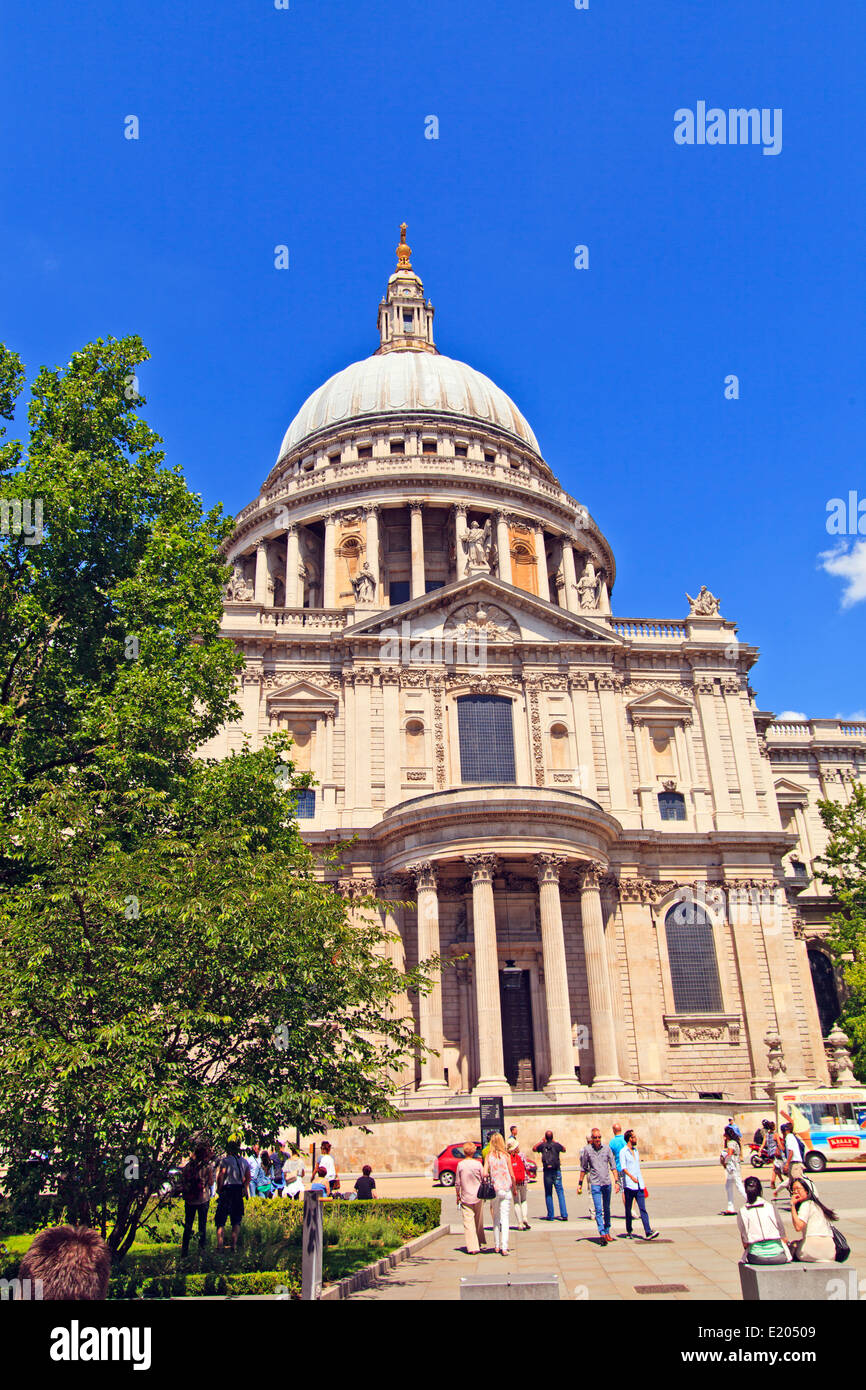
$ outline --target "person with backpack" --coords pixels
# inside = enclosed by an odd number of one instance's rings
[[[181,1170],[180,1191],[184,1201],[184,1226],[181,1253],[182,1258],[187,1257],[193,1226],[198,1219],[198,1246],[202,1251],[206,1245],[206,1232],[211,1190],[214,1179],[214,1170],[212,1150],[208,1142],[202,1141],[195,1145],[192,1155]]]
[[[788,1181],[788,1187],[792,1190],[794,1180],[803,1177],[804,1170],[805,1152],[804,1146],[795,1134],[792,1122],[787,1122],[781,1126],[784,1145],[784,1161],[783,1172]]]
[[[742,1180],[740,1160],[741,1154],[741,1148],[733,1126],[727,1125],[724,1130],[723,1147],[720,1157],[720,1162],[725,1170],[726,1176],[725,1184],[726,1188],[727,1204],[725,1215],[736,1215],[736,1210],[733,1198],[738,1191],[745,1199],[746,1193]]]
[[[217,1250],[224,1250],[224,1231],[227,1220],[231,1222],[232,1250],[236,1253],[244,1209],[244,1198],[249,1196],[251,1173],[250,1163],[240,1155],[240,1148],[237,1141],[231,1139],[226,1146],[226,1153],[218,1162],[216,1178],[218,1195],[215,1219],[217,1234]]]
[[[775,1197],[777,1181],[782,1178],[783,1160],[778,1136],[776,1133],[775,1122],[767,1118],[761,1123],[765,1134],[760,1156],[772,1167],[771,1192]]]

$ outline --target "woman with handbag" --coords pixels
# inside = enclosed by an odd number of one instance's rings
[[[518,1230],[529,1230],[527,1206],[527,1178],[525,1164],[523,1157],[518,1146],[508,1144],[508,1150],[511,1160],[515,1181],[515,1194],[514,1209]]]
[[[483,1176],[482,1163],[475,1157],[477,1145],[468,1141],[463,1147],[464,1157],[458,1162],[455,1175],[455,1196],[462,1216],[466,1250],[468,1254],[477,1255],[480,1249],[485,1247],[483,1204],[479,1194]]]
[[[837,1219],[836,1213],[826,1206],[818,1199],[813,1186],[807,1179],[798,1177],[792,1182],[791,1209],[792,1222],[801,1239],[791,1242],[791,1252],[795,1261],[806,1262],[834,1262],[836,1258],[836,1247],[831,1222]]]
[[[512,1160],[507,1152],[504,1136],[495,1132],[491,1137],[487,1157],[484,1164],[484,1176],[489,1179],[494,1192],[493,1207],[494,1241],[497,1253],[507,1256],[512,1203],[516,1195],[516,1181]]]
[[[749,1175],[744,1184],[746,1203],[737,1213],[739,1230],[744,1250],[742,1262],[757,1265],[780,1264],[790,1262],[792,1257],[786,1241],[781,1218],[776,1208],[763,1199],[763,1186],[758,1178]]]

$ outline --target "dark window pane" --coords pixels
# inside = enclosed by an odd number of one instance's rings
[[[462,782],[493,783],[511,783],[516,782],[511,701],[504,697],[481,695],[459,697],[457,702]]]
[[[686,817],[685,799],[682,794],[674,792],[664,792],[659,794],[658,799],[661,819],[667,821],[685,821]]]
[[[407,579],[406,581],[391,581],[389,588],[389,597],[391,606],[398,605],[408,601],[410,597],[410,583]]]
[[[315,789],[311,788],[306,788],[301,790],[299,797],[297,808],[297,815],[298,819],[307,818],[313,818],[315,814]]]
[[[425,592],[428,593],[440,589],[444,586],[444,581],[440,580],[425,580]]]
[[[695,906],[690,907],[685,923],[676,919],[683,916],[682,908],[675,906],[668,912],[665,922],[668,953],[674,997],[674,1008],[677,1013],[702,1012],[718,1012],[723,1009],[712,925],[702,908]]]

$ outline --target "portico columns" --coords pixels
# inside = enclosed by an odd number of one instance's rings
[[[499,987],[499,976],[493,886],[496,864],[495,856],[483,853],[463,856],[472,871],[473,905],[473,929],[475,948],[475,969],[479,1063],[480,1074],[475,1087],[476,1093],[493,1091],[498,1094],[510,1093],[510,1087],[505,1077]]]
[[[380,602],[380,554],[379,531],[379,505],[371,505],[366,510],[366,562],[375,579],[374,603],[377,607]]]
[[[410,515],[411,547],[411,588],[410,595],[413,599],[425,595],[425,573],[422,502],[418,501],[409,502]]]
[[[433,987],[429,993],[419,995],[419,1025],[422,1041],[434,1051],[421,1053],[421,1080],[418,1090],[419,1094],[447,1093],[448,1087],[444,1079],[442,996],[441,976],[437,970]],[[422,861],[407,866],[407,870],[416,878],[418,953],[419,962],[439,954],[440,947],[437,881],[434,868],[430,861]]]
[[[267,605],[268,589],[268,561],[267,546],[265,540],[260,540],[256,546],[255,567],[255,602],[263,605]]]
[[[544,532],[542,527],[536,527],[534,532],[537,570],[538,591],[541,598],[550,602],[550,592]]]
[[[513,582],[512,577],[509,536],[508,522],[505,513],[499,511],[496,515],[497,529],[498,574],[500,579],[510,584]]]
[[[456,553],[456,579],[461,579],[466,576],[467,562],[467,557],[463,541],[466,531],[466,505],[459,503],[454,506]]]
[[[580,881],[581,912],[589,998],[590,1020],[595,1070],[593,1087],[621,1086],[622,1082],[618,1074],[616,1036],[612,996],[609,976],[602,909],[599,888],[602,869],[600,865],[589,863],[582,868]]]
[[[577,612],[579,608],[577,590],[577,582],[573,546],[571,541],[564,538],[562,542],[562,564],[565,583],[565,605],[568,612]]]
[[[323,607],[333,609],[336,605],[336,564],[335,545],[336,517],[334,513],[328,513],[325,518],[325,529],[323,563]]]
[[[297,524],[291,524],[287,531],[287,554],[285,580],[285,607],[293,607],[302,606],[303,598],[302,594],[300,605],[298,600],[299,574],[299,538]]]
[[[566,858],[550,853],[543,853],[535,856],[539,887],[540,918],[551,1069],[545,1091],[557,1098],[561,1095],[575,1094],[581,1089],[575,1077],[571,1017],[564,936],[559,885],[559,872]]]

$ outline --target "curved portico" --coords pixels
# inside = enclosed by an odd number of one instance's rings
[[[531,959],[535,944],[512,937],[507,896],[517,883],[524,908],[529,891],[540,937],[537,1009],[543,1016],[544,1045],[535,1052],[544,1058],[544,1091],[556,1098],[576,1097],[583,1089],[575,1074],[575,1032],[582,1028],[593,1053],[594,1086],[619,1085],[615,1024],[600,888],[611,848],[621,830],[617,821],[589,798],[571,791],[491,784],[417,796],[390,809],[373,832],[385,876],[406,880],[417,902],[419,959],[440,953],[439,895],[466,897],[467,937],[452,948],[452,957],[465,963],[472,996],[478,1053],[473,1091],[507,1093],[510,1089],[503,1039],[503,1002],[513,977],[522,975],[517,958]],[[563,893],[577,907],[588,991],[588,1019],[576,1019],[569,987]],[[443,1030],[441,987],[439,983],[420,1005],[420,1028],[425,1041],[440,1053]],[[419,1095],[448,1091],[440,1055],[423,1061]]]

